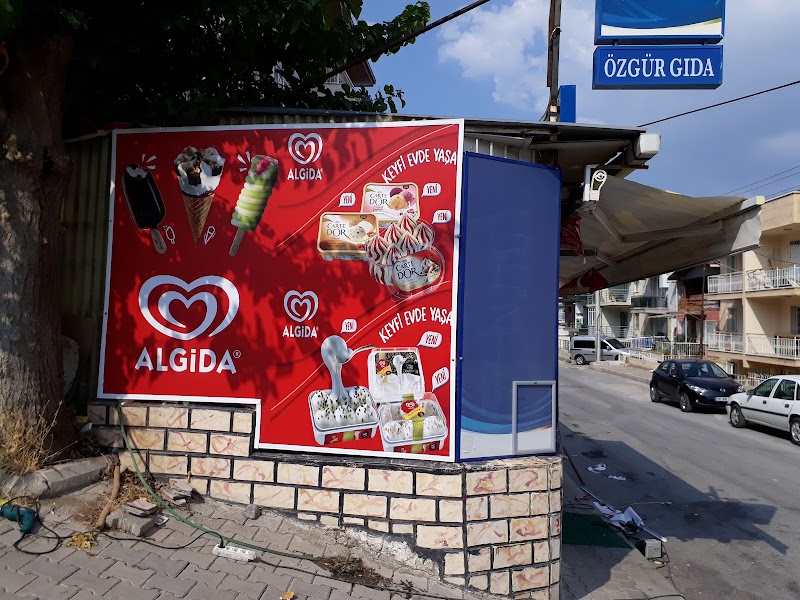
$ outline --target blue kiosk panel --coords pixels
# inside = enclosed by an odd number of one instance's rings
[[[459,407],[458,461],[555,452],[557,353],[557,322],[561,178],[558,169],[471,153],[465,153],[461,224],[457,386]]]

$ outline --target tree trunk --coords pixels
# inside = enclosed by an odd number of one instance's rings
[[[58,255],[60,231],[60,212],[70,177],[69,160],[63,148],[62,131],[62,107],[66,74],[72,51],[70,39],[58,36],[36,37],[21,35],[8,41],[9,64],[0,78],[0,142],[7,145],[0,155],[0,419],[24,425],[32,440],[44,439],[44,454],[57,454],[74,439],[74,427],[63,405],[63,371],[60,341],[61,321],[58,290]],[[20,155],[10,156],[6,152],[13,144],[10,136],[15,136]]]

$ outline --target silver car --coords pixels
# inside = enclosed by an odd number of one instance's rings
[[[800,445],[800,400],[798,396],[800,385],[800,375],[780,375],[767,379],[750,392],[738,393],[731,396],[727,408],[731,425],[738,428],[746,427],[750,423],[755,423],[789,432],[791,440],[794,444]]]
[[[595,336],[572,336],[570,344],[570,357],[572,361],[579,365],[583,365],[589,362],[593,362],[597,359],[595,347],[596,340]],[[629,353],[629,349],[622,344],[618,339],[605,336],[601,336],[602,358],[605,361],[609,361],[618,360],[621,355],[625,355]]]

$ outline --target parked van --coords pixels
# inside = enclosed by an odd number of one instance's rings
[[[595,347],[596,339],[594,336],[572,336],[570,343],[570,357],[577,365],[582,365],[596,360],[596,351]],[[624,355],[629,353],[629,349],[622,344],[618,339],[606,336],[601,336],[602,358],[605,361],[619,360],[620,355]]]

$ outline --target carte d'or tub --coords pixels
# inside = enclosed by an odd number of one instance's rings
[[[358,213],[340,213],[328,212],[321,215],[320,219],[317,246],[320,254],[326,260],[354,260],[361,261],[366,260],[366,243],[378,234],[378,219],[374,214]]]
[[[418,186],[414,183],[387,184],[383,183],[369,183],[365,185],[362,197],[362,212],[375,214],[379,220],[382,227],[387,227],[394,222],[398,221],[404,214],[416,220],[420,217],[419,195]]]

